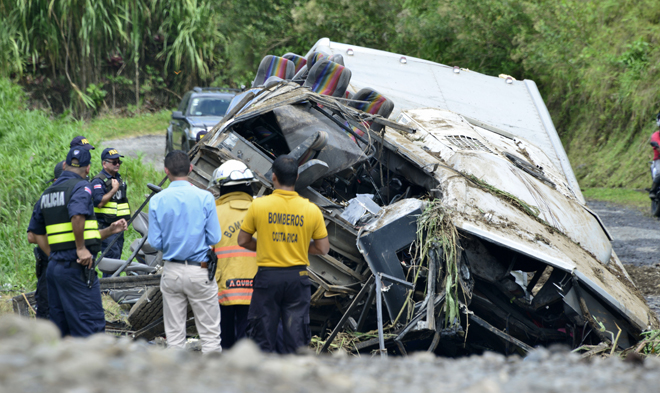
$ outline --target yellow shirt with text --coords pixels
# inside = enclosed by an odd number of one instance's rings
[[[310,241],[324,238],[328,236],[322,213],[318,207],[293,191],[275,190],[271,195],[255,199],[249,207],[240,229],[250,234],[258,233],[257,252],[257,265],[265,267],[286,267],[300,265],[309,265],[308,252]]]

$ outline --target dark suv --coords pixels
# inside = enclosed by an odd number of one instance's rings
[[[187,152],[195,143],[197,134],[201,131],[210,131],[216,124],[220,122],[225,114],[230,103],[233,98],[239,90],[219,88],[204,88],[196,87],[191,91],[187,92],[184,96],[176,111],[172,112],[172,119],[167,129],[166,144],[166,154],[175,149],[180,149]]]

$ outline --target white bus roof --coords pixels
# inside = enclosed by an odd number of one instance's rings
[[[461,68],[457,74],[453,67],[413,57],[351,45],[333,42],[324,37],[316,43],[309,52],[318,51],[328,54],[342,54],[345,65],[353,72],[349,89],[355,92],[365,87],[373,88],[394,102],[395,108],[390,118],[396,118],[402,110],[430,107],[444,109],[460,114],[475,124],[486,128],[493,127],[534,144],[543,150],[564,174],[568,185],[580,202],[585,202],[566,154],[548,111],[535,83],[531,80],[515,81],[487,75]]]

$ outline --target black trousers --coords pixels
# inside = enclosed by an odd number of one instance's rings
[[[305,266],[297,266],[288,268],[266,268],[260,267],[253,281],[253,293],[248,315],[248,336],[255,341],[264,352],[295,353],[298,348],[309,345],[311,337],[309,326],[309,311],[311,296],[311,283]],[[282,344],[277,346],[278,327],[280,321],[282,326]]]
[[[223,349],[229,349],[239,340],[246,337],[246,331],[248,323],[248,313],[249,305],[236,305],[224,306],[220,305],[221,317],[221,345]]]
[[[37,284],[35,293],[36,307],[36,318],[49,319],[49,311],[48,292],[46,274],[48,263],[48,257],[39,247],[35,247],[34,251],[36,262],[36,270]]]

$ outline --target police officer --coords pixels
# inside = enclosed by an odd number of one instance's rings
[[[253,282],[253,292],[248,315],[248,336],[257,342],[261,349],[266,352],[294,353],[299,347],[308,345],[311,337],[309,329],[309,309],[311,298],[311,285],[306,268],[309,264],[308,254],[327,254],[329,247],[328,235],[325,227],[323,215],[317,206],[298,195],[295,191],[298,169],[297,161],[285,155],[278,157],[272,164],[272,181],[275,189],[271,195],[254,200],[245,215],[238,237],[238,245],[249,250],[256,251],[258,270]],[[283,348],[277,348],[277,332],[280,321],[283,329]],[[258,241],[252,235],[258,233]]]
[[[84,136],[76,136],[78,137],[74,137],[70,143],[70,148],[76,147],[80,146],[87,150],[94,150],[95,148],[96,147],[92,146]]]
[[[214,171],[210,187],[215,187],[221,196],[215,201],[217,214],[220,226],[223,230],[223,235],[220,242],[215,245],[214,250],[218,259],[216,278],[218,286],[218,298],[221,314],[221,336],[223,349],[230,349],[238,339],[245,338],[248,319],[248,311],[252,296],[252,283],[257,270],[256,253],[238,246],[237,240],[240,227],[250,205],[253,201],[251,183],[254,179],[253,174],[244,163],[236,160],[228,160]]]
[[[196,138],[196,143],[197,143],[209,132],[204,130],[197,133]]]
[[[127,194],[127,185],[119,173],[122,157],[115,148],[107,148],[103,150],[101,157],[103,168],[99,174],[95,176],[91,182],[92,188],[92,195],[94,206],[94,211],[99,222],[99,229],[107,228],[110,224],[123,218],[128,220],[131,214]],[[111,249],[106,252],[105,256],[109,258],[121,259],[124,240],[124,234],[121,232],[104,240],[101,245],[101,249],[105,250],[116,237],[118,238]],[[104,273],[104,277],[109,276],[109,274]]]
[[[47,275],[50,320],[57,325],[63,336],[85,336],[104,331],[105,322],[98,279],[94,273],[91,289],[87,284],[89,269],[93,264],[94,254],[99,251],[102,239],[126,229],[126,220],[115,221],[109,228],[99,231],[98,224],[93,210],[91,184],[83,178],[89,174],[91,158],[89,150],[79,146],[70,149],[65,161],[62,174],[42,195],[33,213],[28,230],[34,233],[38,245],[46,241],[50,250],[50,259],[47,270]]]
[[[47,285],[46,272],[50,250],[47,241],[44,242],[33,249],[36,262],[35,271],[37,279],[37,285],[35,293],[36,307],[36,318],[49,319],[49,311]],[[47,183],[51,183],[57,180],[62,173],[64,161],[62,161],[57,163],[54,169],[54,178]],[[29,243],[37,244],[37,238],[34,233],[28,230],[27,234]],[[36,210],[39,200],[32,211]]]

